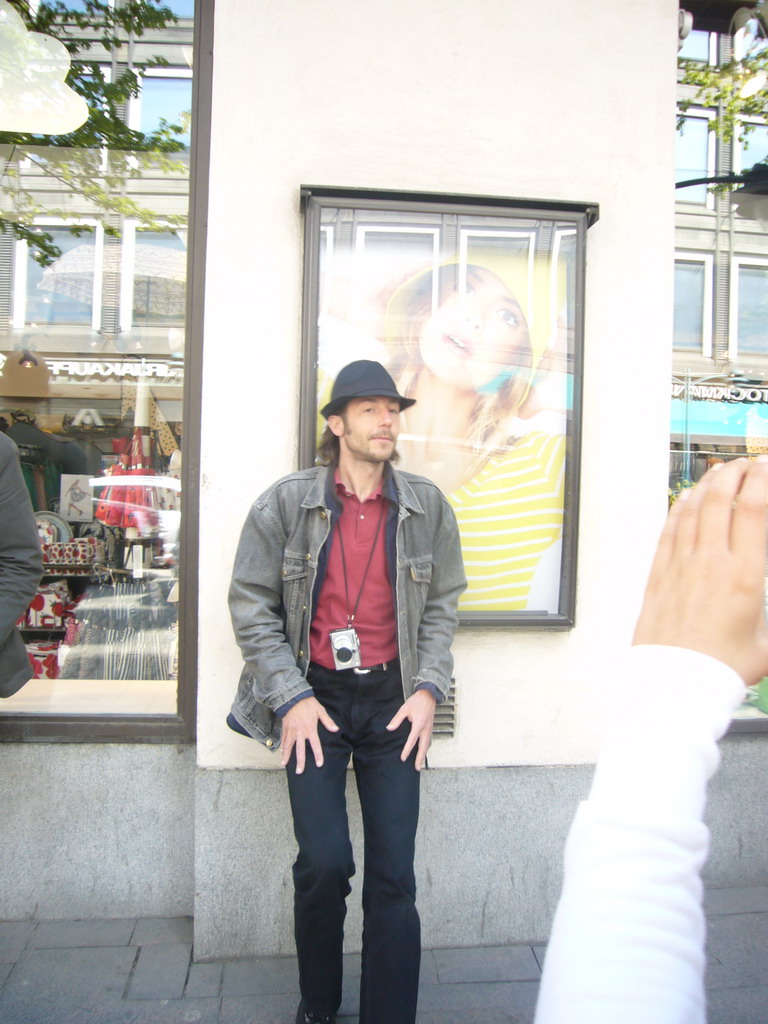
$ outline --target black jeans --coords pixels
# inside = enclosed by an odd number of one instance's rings
[[[298,853],[293,869],[295,892],[295,932],[302,998],[312,1011],[335,1014],[341,1002],[343,933],[349,882],[355,871],[349,832],[345,792],[348,765],[351,754],[361,806],[364,830],[363,931],[359,1024],[411,1024],[415,1020],[420,960],[420,924],[415,905],[414,848],[419,808],[419,773],[414,769],[415,752],[404,763],[399,759],[411,726],[407,720],[393,733],[384,728],[404,701],[398,669],[358,675],[351,670],[336,672],[312,665],[308,678],[318,698],[340,729],[335,734],[319,726],[325,764],[319,770],[308,747],[304,774],[295,774],[295,753],[286,768]]]

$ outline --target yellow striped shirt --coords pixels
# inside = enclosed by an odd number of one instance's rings
[[[564,435],[533,432],[519,439],[510,452],[492,458],[475,478],[448,497],[458,520],[468,587],[459,602],[459,609],[469,611],[521,610],[527,608],[532,579],[544,552],[561,537],[563,524],[565,440]],[[552,584],[555,601],[560,577]]]

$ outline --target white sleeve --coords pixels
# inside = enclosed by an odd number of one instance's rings
[[[616,685],[590,794],[577,811],[566,843],[563,889],[554,919],[542,979],[534,1024],[702,1024],[706,1019],[704,989],[704,920],[699,873],[707,854],[709,834],[702,821],[707,783],[719,765],[718,744],[744,694],[743,680],[725,664],[697,652],[675,647],[635,646],[616,669]]]

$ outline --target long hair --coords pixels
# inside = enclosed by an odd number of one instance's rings
[[[324,428],[318,443],[316,453],[316,461],[319,465],[326,466],[334,466],[338,463],[340,446],[338,437],[331,430],[327,423]]]
[[[388,367],[402,394],[413,394],[419,375],[427,370],[420,352],[419,341],[424,323],[434,314],[433,295],[436,289],[438,307],[458,289],[459,264],[449,263],[438,268],[437,289],[434,288],[434,271],[430,269],[422,272],[400,287],[389,302],[385,316],[386,338],[392,357]],[[531,387],[532,349],[528,327],[525,321],[525,342],[516,353],[513,371],[494,393],[478,393],[471,415],[468,439],[475,450],[488,451],[508,441],[505,423],[517,413]],[[496,273],[476,264],[467,264],[466,279],[469,285],[479,281],[479,273]]]

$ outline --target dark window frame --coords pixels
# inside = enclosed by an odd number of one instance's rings
[[[586,241],[587,230],[599,218],[598,204],[518,198],[388,191],[319,186],[302,186],[301,197],[305,220],[304,274],[299,439],[299,465],[306,468],[314,463],[317,407],[318,329],[320,262],[322,238],[321,213],[327,208],[372,212],[404,212],[413,216],[416,225],[420,214],[459,215],[520,218],[573,224],[577,234],[574,294],[573,397],[568,416],[565,480],[565,519],[563,528],[559,591],[557,612],[523,610],[461,611],[458,618],[462,625],[569,630],[575,625],[584,331],[584,312]]]
[[[185,498],[180,530],[179,648],[176,715],[9,714],[0,716],[0,742],[155,743],[185,744],[194,742],[196,732],[198,613],[200,433],[199,429],[202,389],[202,361],[206,234],[208,195],[213,57],[214,0],[196,0],[193,42],[195,57],[192,96],[193,135],[190,156],[189,241],[187,272],[185,380],[183,398],[182,485]]]

